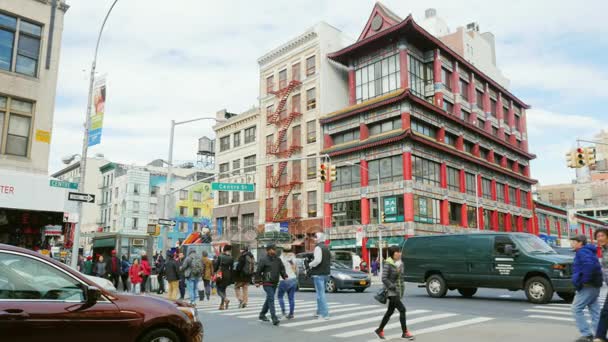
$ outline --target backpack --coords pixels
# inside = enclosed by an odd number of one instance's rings
[[[203,272],[203,265],[201,259],[197,257],[195,257],[190,260],[190,273],[191,277],[193,277],[197,278],[201,276]]]
[[[255,267],[253,257],[249,255],[246,255],[244,259],[244,266],[243,264],[242,271],[243,275],[247,276],[251,276],[253,275],[255,271]]]

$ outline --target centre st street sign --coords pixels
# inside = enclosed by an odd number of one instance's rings
[[[233,191],[250,192],[254,192],[255,190],[255,184],[247,183],[223,183],[213,182],[212,185],[212,190],[219,191]]]
[[[50,186],[53,187],[64,188],[68,189],[77,190],[78,188],[78,183],[76,183],[65,181],[55,180],[51,179],[50,182]]]
[[[71,201],[83,202],[88,203],[94,203],[95,201],[95,195],[83,193],[69,192],[68,196],[68,200]]]

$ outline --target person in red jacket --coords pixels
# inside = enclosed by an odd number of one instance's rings
[[[147,284],[149,277],[151,273],[151,267],[148,261],[148,259],[147,255],[143,255],[142,257],[141,266],[143,274],[142,275],[141,289],[141,293],[145,293],[146,291]]]
[[[143,275],[142,267],[139,262],[139,258],[138,260],[137,258],[133,260],[133,263],[129,270],[129,275],[131,283],[132,284],[131,291],[134,295],[140,293],[140,286],[142,282],[142,273]]]

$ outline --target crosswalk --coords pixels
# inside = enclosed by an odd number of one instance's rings
[[[523,311],[527,314],[526,318],[547,322],[571,322],[574,324],[575,320],[572,313],[572,304],[562,303],[550,303],[542,305],[535,305]],[[598,299],[600,310],[605,301],[607,290],[602,290],[602,291]]]
[[[316,300],[296,300],[295,319],[291,320],[282,319],[280,327],[310,334],[320,334],[347,341],[378,341],[373,332],[378,326],[386,309],[386,305],[374,304],[369,305],[365,304],[341,303],[333,301],[328,303],[331,317],[329,321],[316,319]],[[495,319],[490,317],[471,316],[457,313],[443,312],[437,312],[423,308],[412,308],[408,307],[407,316],[408,329],[416,336],[485,323]],[[206,315],[218,315],[222,317],[254,321],[258,319],[260,310],[264,302],[264,297],[250,297],[248,307],[243,309],[238,309],[238,300],[231,300],[230,310],[218,310],[218,300],[200,303],[197,307],[202,318]],[[398,311],[396,311],[385,329],[386,339],[401,339],[401,330]],[[278,300],[274,300],[277,314],[281,312]]]

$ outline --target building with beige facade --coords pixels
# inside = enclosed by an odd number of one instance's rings
[[[46,248],[52,242],[63,240],[63,217],[65,189],[50,187],[48,174],[49,152],[53,133],[52,131],[61,43],[64,19],[68,6],[64,0],[53,2],[49,0],[0,0],[0,186],[0,222],[7,223],[0,226],[0,243],[7,243],[30,248]]]
[[[542,186],[537,186],[537,190],[538,200],[552,205],[561,207],[566,208],[570,208],[574,206],[575,202],[575,196],[576,184],[570,183],[572,184],[558,184]]]
[[[262,143],[258,144],[258,154],[260,160],[275,161],[283,159],[313,157],[309,159],[274,163],[265,167],[264,171],[258,173],[261,222],[268,224],[280,224],[284,233],[290,233],[297,248],[303,249],[315,242],[310,238],[314,232],[322,231],[323,204],[323,189],[317,178],[317,170],[320,163],[318,156],[322,145],[322,136],[318,120],[321,114],[330,112],[348,104],[348,92],[347,69],[329,61],[325,56],[330,52],[341,48],[347,44],[348,38],[339,30],[321,21],[302,34],[271,51],[258,59],[260,71],[260,105],[261,115],[260,136]]]

